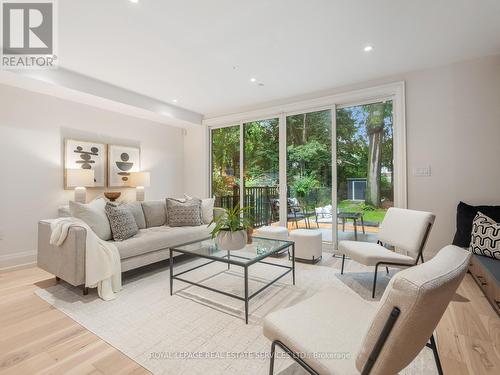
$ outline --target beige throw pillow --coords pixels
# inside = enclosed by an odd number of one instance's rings
[[[205,198],[207,199],[202,199],[201,204],[201,210],[203,223],[208,224],[213,220],[213,212],[214,208],[215,198]]]
[[[99,198],[87,204],[78,203],[73,201],[69,202],[71,216],[78,218],[85,222],[94,232],[101,239],[106,241],[112,239],[112,235],[109,221],[105,211],[106,202],[103,198]]]
[[[209,224],[213,219],[213,214],[214,208],[215,198],[206,198],[204,199],[200,199],[201,201],[201,212],[202,220],[204,224]],[[186,200],[187,200],[195,199],[187,194],[184,194]],[[200,198],[195,198],[198,199]]]
[[[168,220],[168,225],[172,227],[189,226],[197,226],[202,225],[201,208],[201,201],[198,199],[189,199],[184,202],[176,199],[171,198],[167,198],[166,200]]]

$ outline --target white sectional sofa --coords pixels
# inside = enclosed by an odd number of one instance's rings
[[[139,233],[125,241],[112,241],[118,249],[121,259],[122,272],[130,270],[169,258],[169,248],[188,242],[210,237],[211,228],[206,224],[198,226],[172,227],[167,225],[167,216],[164,199],[160,201],[149,201],[135,204],[142,206],[144,217],[144,227],[139,226]],[[86,230],[82,227],[75,226],[70,228],[68,235],[62,246],[54,246],[49,243],[51,233],[50,220],[41,220],[38,225],[38,253],[37,262],[39,267],[74,286],[84,285],[85,281],[85,258]],[[214,209],[214,215],[220,214],[220,210]]]

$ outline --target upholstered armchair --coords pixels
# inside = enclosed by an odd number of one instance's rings
[[[366,301],[353,292],[345,291],[338,288],[329,288],[298,304],[269,314],[265,319],[263,329],[264,335],[272,341],[271,350],[270,374],[273,374],[276,345],[285,351],[310,374],[327,374],[344,375],[351,374],[392,375],[398,373],[412,362],[421,350],[426,346],[432,349],[439,374],[443,374],[433,333],[463,278],[468,268],[470,253],[462,248],[450,245],[441,250],[434,258],[427,262],[399,272],[392,278],[379,303]]]
[[[379,266],[385,266],[387,273],[389,272],[387,266],[408,267],[418,264],[419,260],[424,261],[423,252],[427,239],[435,219],[435,215],[431,213],[427,212],[396,208],[389,208],[379,228],[378,242],[374,243],[351,241],[340,241],[338,247],[339,251],[342,255],[342,259],[341,274],[343,274],[346,255],[357,262],[367,266],[375,266],[374,277],[372,291],[372,299],[375,295],[377,276]],[[392,251],[384,246],[390,246],[394,248]]]

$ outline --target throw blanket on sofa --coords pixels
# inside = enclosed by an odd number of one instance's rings
[[[84,221],[71,217],[62,217],[51,222],[51,232],[50,244],[59,246],[66,240],[70,226],[76,226],[86,228],[85,275],[85,287],[97,287],[99,297],[105,300],[111,300],[116,297],[115,293],[121,290],[121,265],[119,253],[115,245],[109,242],[100,239]]]

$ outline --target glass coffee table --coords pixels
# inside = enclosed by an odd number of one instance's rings
[[[295,285],[295,251],[294,242],[253,237],[253,243],[240,250],[232,251],[224,251],[219,249],[215,243],[214,239],[208,238],[200,241],[196,241],[170,248],[170,294],[173,295],[173,283],[174,279],[234,298],[245,302],[245,321],[248,325],[248,304],[251,299],[286,275],[291,272],[292,276],[293,285]],[[227,270],[232,266],[242,267],[244,271],[244,297],[213,288],[205,285],[182,278],[180,276],[212,263],[217,262],[227,264]],[[249,295],[248,280],[248,271],[249,267],[256,263],[265,264],[270,266],[283,268],[285,271],[253,293]],[[185,254],[209,260],[209,261],[197,266],[181,272],[174,274],[174,252]],[[265,261],[265,259],[285,250],[289,251],[288,252],[291,265],[278,264]]]

